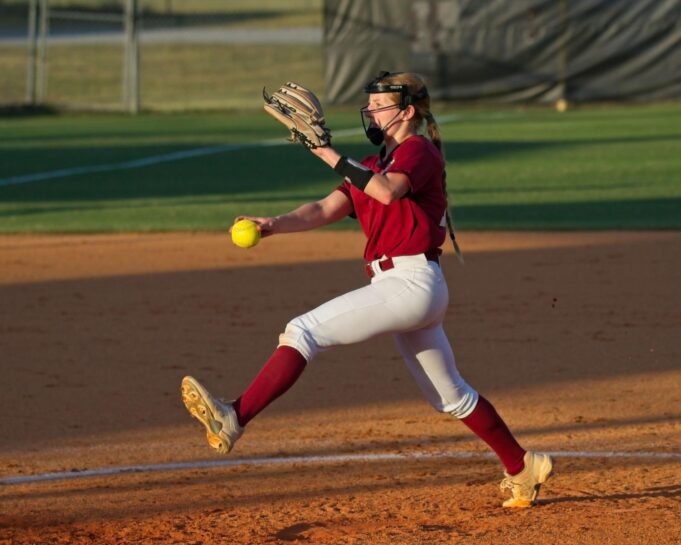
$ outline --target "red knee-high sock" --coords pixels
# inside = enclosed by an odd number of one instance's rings
[[[467,426],[480,438],[492,448],[505,467],[508,474],[515,475],[524,469],[523,459],[526,451],[520,446],[502,419],[491,404],[483,397],[479,395],[479,401],[471,414],[460,420]]]
[[[302,373],[307,363],[304,357],[295,349],[287,346],[280,346],[275,351],[243,394],[233,403],[240,426],[244,426],[254,417],[273,401],[289,389],[296,381]]]

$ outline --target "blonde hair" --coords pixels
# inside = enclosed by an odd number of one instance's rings
[[[424,80],[417,74],[408,72],[391,74],[382,79],[379,83],[391,85],[406,85],[411,96],[417,95],[425,91],[425,96],[414,99],[411,103],[415,108],[414,124],[417,131],[425,123],[428,136],[433,143],[438,149],[444,158],[444,151],[440,129],[430,109],[430,100]],[[401,98],[400,93],[390,93],[390,99],[399,105]]]

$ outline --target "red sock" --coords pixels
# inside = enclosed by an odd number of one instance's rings
[[[460,420],[467,426],[481,439],[491,447],[504,465],[508,474],[515,475],[524,469],[523,459],[526,451],[520,446],[504,422],[490,403],[483,397],[479,395],[479,401],[471,414]]]
[[[234,404],[239,424],[244,426],[254,417],[273,401],[289,389],[296,381],[302,373],[307,363],[303,356],[296,349],[286,346],[279,346],[265,364],[251,384]]]

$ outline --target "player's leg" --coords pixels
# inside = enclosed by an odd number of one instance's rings
[[[307,362],[298,351],[287,346],[280,346],[275,351],[243,394],[235,401],[225,402],[214,397],[199,381],[192,377],[185,377],[181,383],[182,399],[188,411],[204,425],[209,445],[220,454],[228,454],[243,432],[246,424],[258,413],[292,386],[305,368]]]
[[[447,289],[438,266],[423,259],[422,264],[408,268],[393,269],[375,277],[371,284],[344,294],[329,301],[289,322],[279,340],[280,346],[289,346],[299,351],[310,362],[318,353],[334,346],[353,344],[368,340],[382,334],[421,329],[431,323],[437,322],[446,310],[448,299]]]
[[[385,333],[420,327],[439,319],[446,309],[447,301],[446,285],[442,280],[438,267],[424,259],[413,268],[396,270],[385,273],[371,284],[340,296],[291,321],[280,337],[280,345],[251,384],[235,404],[240,425],[245,426],[252,418],[293,385],[305,367],[318,353],[333,346],[357,343]]]
[[[410,372],[427,400],[437,411],[451,414],[459,418],[464,418],[472,412],[478,402],[478,394],[461,376],[456,366],[455,358],[450,344],[447,339],[441,323],[437,323],[429,328],[416,331],[396,334],[394,338],[397,346]]]
[[[491,403],[478,393],[463,380],[457,368],[452,348],[441,324],[423,330],[395,335],[397,345],[409,369],[427,399],[436,410],[449,413],[458,418],[494,451],[504,466],[506,477],[502,482],[502,488],[511,488],[512,498],[504,502],[505,507],[529,507],[535,501],[539,486],[550,476],[552,469],[552,459],[547,455],[525,451],[519,444]]]
[[[428,265],[424,258],[420,271],[403,269],[386,273],[369,285],[336,298],[291,321],[280,338],[280,344],[242,395],[234,402],[224,403],[213,396],[195,378],[187,377],[182,381],[182,399],[189,412],[205,426],[209,444],[220,453],[229,452],[249,421],[291,387],[297,380],[310,360],[319,352],[332,346],[363,341],[379,334],[420,327],[443,313],[446,306],[446,287],[434,265]]]
[[[463,380],[457,368],[453,351],[441,324],[424,330],[395,335],[396,343],[409,369],[427,399],[436,410],[451,414],[460,420],[494,450],[508,473],[513,474],[522,470],[525,451],[517,442],[504,422],[490,403]]]

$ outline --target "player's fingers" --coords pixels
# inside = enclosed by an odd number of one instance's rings
[[[261,238],[266,238],[264,237],[270,236],[274,234],[273,228],[274,224],[274,220],[271,218],[256,218],[252,221],[255,221],[259,230],[261,234]]]
[[[261,218],[245,215],[240,215],[236,217],[235,217],[233,221],[233,225],[243,220],[249,220],[254,222],[258,224],[265,218]]]
[[[270,217],[265,218],[256,218],[252,221],[255,221],[261,234],[262,238],[275,234],[274,231],[274,219]]]
[[[261,237],[269,236],[272,232],[272,218],[264,217],[258,217],[243,215],[235,217],[233,225],[242,220],[249,220],[254,222],[261,233]],[[231,234],[232,227],[230,227],[229,231]]]
[[[236,217],[235,217],[233,221],[231,226],[229,227],[228,232],[231,233],[232,231],[233,226],[240,221],[246,219],[251,219],[253,222],[253,220],[250,216],[246,216],[240,215]]]

